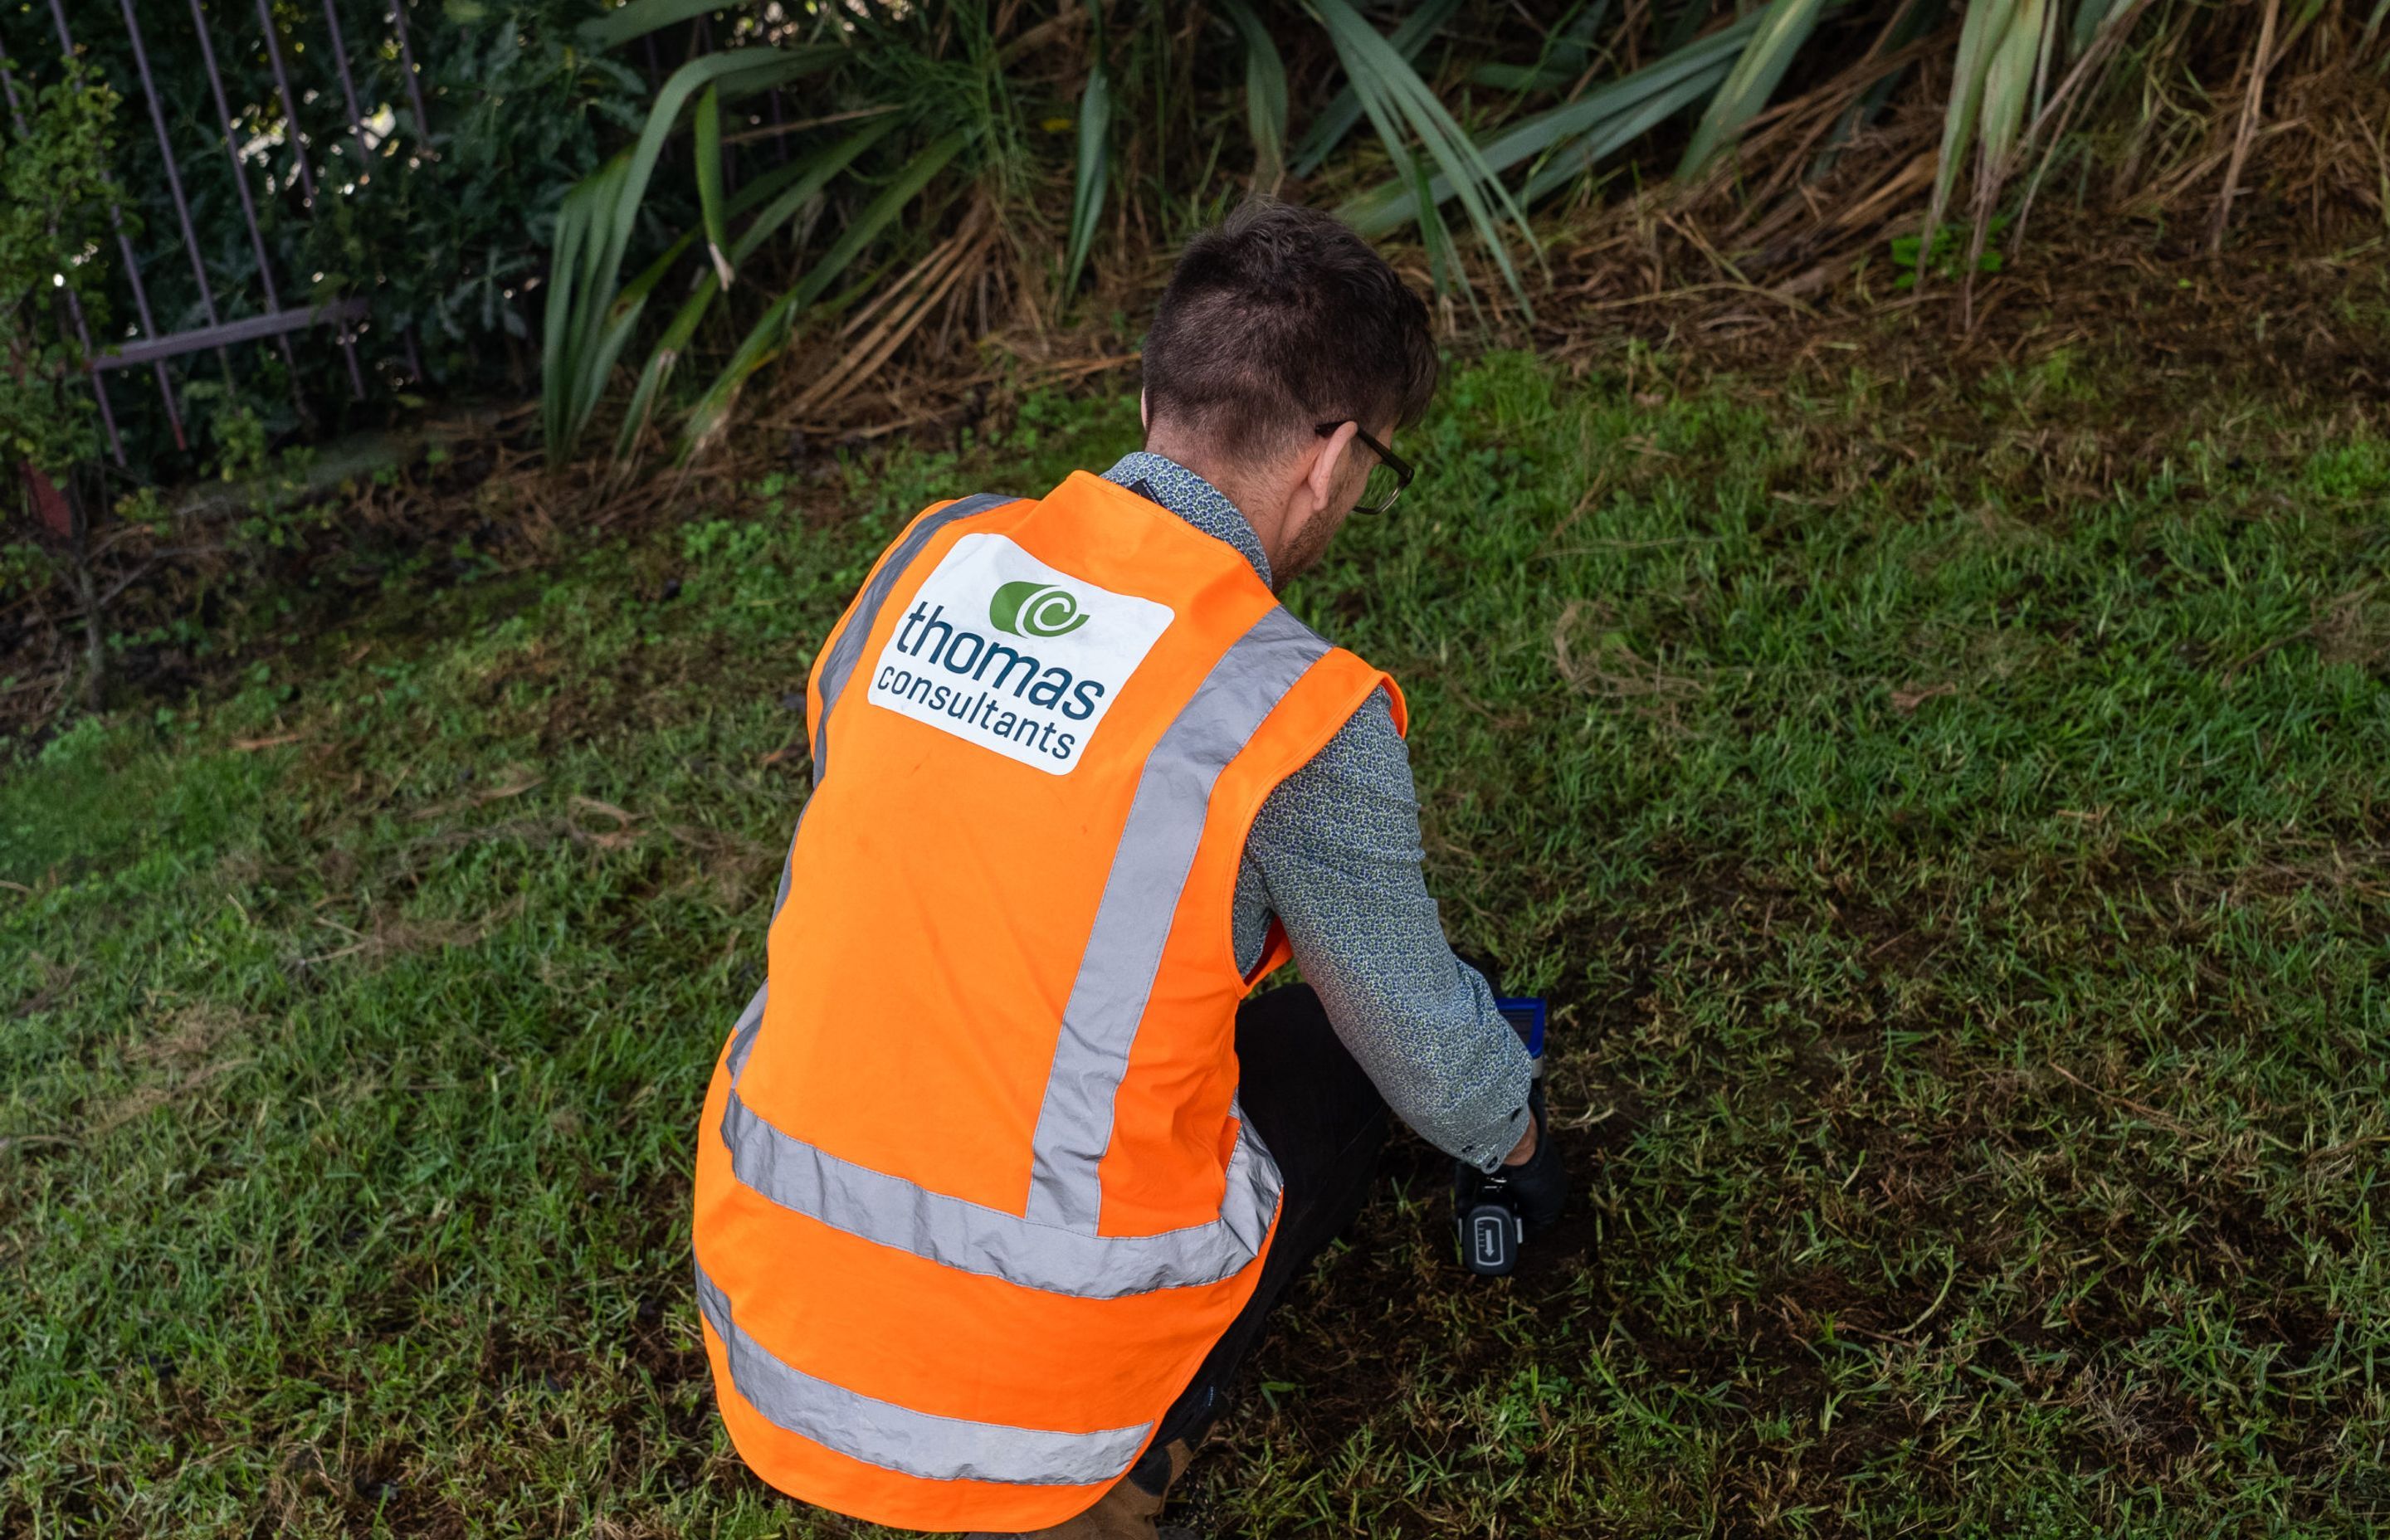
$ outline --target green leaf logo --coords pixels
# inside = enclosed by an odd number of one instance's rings
[[[1057,638],[1084,625],[1089,617],[1080,610],[1075,597],[1060,587],[1031,581],[1019,581],[1002,584],[992,597],[989,608],[989,622],[1000,631],[1018,635]]]

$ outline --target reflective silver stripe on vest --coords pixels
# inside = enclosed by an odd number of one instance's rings
[[[812,776],[818,788],[826,766],[828,722],[895,581],[913,563],[931,538],[953,520],[1022,500],[1010,494],[973,494],[923,518],[888,556],[857,598],[843,630],[826,659],[820,678],[821,718],[811,725]],[[776,918],[790,892],[795,838],[794,832],[779,878],[773,915]],[[801,832],[803,815],[801,808],[795,832]]]
[[[1007,1212],[926,1189],[908,1180],[843,1160],[778,1130],[746,1105],[733,1085],[721,1127],[738,1181],[770,1200],[850,1235],[953,1268],[1048,1292],[1089,1299],[1111,1299],[1216,1282],[1240,1272],[1258,1251],[1277,1208],[1279,1171],[1240,1114],[1240,1136],[1228,1163],[1221,1216],[1214,1221],[1152,1235],[1110,1238],[1052,1226]]]
[[[1152,1424],[1087,1432],[1055,1431],[967,1420],[930,1414],[857,1393],[795,1369],[744,1334],[732,1318],[730,1301],[700,1266],[695,1273],[699,1303],[705,1318],[724,1344],[735,1390],[768,1421],[849,1457],[924,1480],[970,1480],[1030,1485],[1086,1485],[1111,1482],[1124,1474],[1146,1441]]]
[[[1330,649],[1282,609],[1272,609],[1226,652],[1147,756],[1069,1002],[1033,1146],[1033,1175],[1025,1216],[961,1200],[839,1158],[777,1128],[745,1104],[737,1088],[761,1027],[768,984],[743,1011],[727,1055],[731,1084],[721,1131],[738,1181],[779,1205],[851,1235],[961,1270],[1071,1297],[1111,1298],[1217,1282],[1243,1270],[1262,1246],[1279,1198],[1280,1175],[1265,1145],[1233,1103],[1239,1127],[1217,1219],[1154,1236],[1099,1236],[1099,1161],[1111,1139],[1112,1107],[1207,816],[1214,781],[1301,676]],[[859,636],[891,588],[901,563],[892,558],[849,623]],[[860,652],[860,643],[824,667],[824,715]],[[983,508],[1009,499],[972,499]]]
[[[977,494],[960,499],[919,520],[888,555],[858,597],[845,624],[825,661],[818,685],[823,707],[820,720],[812,725],[813,778],[817,787],[826,772],[826,738],[829,720],[893,585],[938,533],[956,520],[1022,500],[1009,494]]]
[[[727,1057],[727,1067],[733,1086],[741,1076],[760,1027],[767,1001],[768,979],[757,990],[735,1023]]]
[[[1273,608],[1225,653],[1150,751],[1143,769],[1063,1016],[1060,1039],[1033,1143],[1033,1170],[1027,1218],[1091,1235],[1097,1230],[1101,1198],[1099,1165],[1111,1141],[1115,1099],[1204,828],[1213,783],[1300,677],[1330,649],[1282,608]]]
[[[952,1267],[1037,1290],[1085,1298],[1113,1298],[1220,1281],[1240,1272],[1260,1249],[1278,1204],[1280,1174],[1233,1102],[1240,1131],[1227,1167],[1221,1217],[1204,1224],[1150,1236],[1105,1238],[1045,1226],[1015,1214],[931,1191],[909,1181],[840,1159],[777,1129],[745,1104],[736,1088],[761,1027],[769,984],[758,992],[739,1019],[726,1056],[732,1082],[721,1130],[739,1182],[775,1202],[846,1233]]]

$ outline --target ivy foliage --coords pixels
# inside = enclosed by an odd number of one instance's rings
[[[110,172],[120,97],[104,81],[94,78],[77,62],[58,81],[33,94],[29,111],[17,113],[0,150],[0,432],[7,459],[57,478],[98,450],[97,414],[84,373],[86,361],[73,320],[78,309],[86,327],[102,327],[108,309],[99,258],[102,241],[109,238],[109,211],[120,199]],[[21,475],[6,478],[13,489],[28,486]]]

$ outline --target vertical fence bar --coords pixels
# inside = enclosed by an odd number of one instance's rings
[[[367,144],[358,99],[345,52],[345,44],[333,0],[324,0],[323,8],[331,43],[333,58],[350,124],[357,145],[359,166],[356,181],[362,186],[370,173],[370,148]]]
[[[372,155],[346,53],[344,36],[339,22],[334,0],[324,0],[323,8],[331,43],[333,57],[359,159],[356,185],[363,187],[370,176]],[[420,379],[410,327],[402,331],[411,375]]]
[[[108,437],[113,458],[120,468],[126,466],[127,459],[101,373],[88,367],[95,355],[87,322],[74,289],[66,289],[63,298]],[[8,64],[5,46],[0,46],[0,96],[5,96],[16,134],[21,141],[30,137],[28,125]]]
[[[269,0],[256,0],[271,69],[278,89],[303,198],[313,213],[316,210],[317,186],[308,161],[305,140],[298,114],[298,98],[290,85]],[[351,379],[355,399],[363,400],[366,390],[353,342],[344,329],[338,336]]]
[[[221,325],[204,261],[190,216],[164,114],[148,64],[145,43],[130,0],[119,1],[163,164],[182,237],[199,289],[203,313],[210,327]],[[234,377],[227,350],[221,346],[214,350],[224,374],[228,393],[234,390]]]
[[[122,224],[121,207],[111,200],[110,220],[125,265],[143,331],[152,337],[160,336],[152,315],[137,259]],[[153,368],[177,450],[187,450],[188,443],[163,359],[153,361]],[[61,0],[50,0],[50,8],[64,54],[71,59],[76,51]]]
[[[267,53],[285,116],[285,124],[296,160],[296,170],[304,201],[313,216],[316,199],[316,185],[307,158],[302,128],[296,111],[297,98],[290,86],[279,43],[278,35],[268,0],[257,0],[257,7]]]
[[[430,131],[413,56],[405,17],[406,0],[392,0],[392,17],[399,46],[401,64],[417,122],[417,133],[422,154],[428,158],[430,150]]]
[[[405,17],[407,0],[392,0],[391,16],[399,46],[400,61],[415,118],[419,158],[426,160],[431,158],[430,131],[413,56]],[[415,328],[410,325],[402,334],[411,379],[420,381],[424,377],[418,353]]]
[[[273,314],[280,313],[277,290],[239,149],[203,10],[199,0],[189,0],[195,32],[216,108],[217,121],[232,168],[235,186],[259,272],[266,314]],[[294,394],[298,392],[298,366],[288,333],[278,334],[276,340],[290,375]]]

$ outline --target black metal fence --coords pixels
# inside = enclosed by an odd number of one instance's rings
[[[397,140],[405,133],[416,163],[430,147],[430,122],[416,71],[405,0],[387,0],[360,31],[370,72],[355,68],[337,0],[323,0],[315,39],[305,36],[306,12],[257,0],[253,27],[234,41],[237,66],[261,52],[271,82],[237,69],[230,92],[214,38],[228,23],[193,0],[183,16],[145,17],[132,0],[118,0],[110,14],[87,0],[71,18],[63,0],[47,0],[58,55],[80,55],[110,77],[149,134],[122,123],[117,178],[130,186],[161,178],[172,210],[172,228],[145,227],[109,207],[125,325],[97,336],[70,290],[70,322],[93,362],[92,385],[114,461],[127,465],[127,438],[109,376],[144,370],[155,379],[155,404],[177,450],[190,450],[174,370],[193,353],[213,353],[228,395],[242,392],[228,350],[271,340],[298,414],[311,417],[311,377],[298,353],[318,331],[337,352],[353,400],[369,392],[359,348],[374,314],[371,294],[310,294],[316,280],[276,272],[307,239],[289,239],[279,262],[267,229],[315,224],[328,196],[368,196],[375,169],[404,175]],[[228,186],[239,203],[249,261],[224,264],[204,249],[181,170],[197,149],[212,153],[225,171],[210,191]],[[336,85],[354,160],[323,138],[323,117],[307,111]],[[18,66],[0,40],[0,88],[20,137],[26,128]],[[413,339],[399,331],[395,362],[409,379],[421,374]],[[404,130],[380,94],[396,95],[412,119]],[[207,96],[172,99],[169,86],[193,87],[203,79]],[[172,58],[172,71],[153,66],[153,47]],[[178,259],[183,271],[170,283],[157,280]],[[293,53],[313,67],[293,76]],[[253,181],[265,190],[265,224]]]
[[[276,439],[328,430],[427,376],[453,381],[511,349],[519,374],[529,354],[521,291],[538,283],[539,203],[593,160],[598,121],[531,144],[516,168],[513,142],[484,132],[494,107],[520,90],[519,115],[577,110],[590,95],[586,65],[523,59],[523,43],[562,32],[537,0],[520,9],[373,0],[22,0],[0,11],[0,96],[20,140],[34,96],[73,57],[121,95],[113,172],[125,206],[109,209],[105,279],[89,314],[69,293],[64,322],[87,353],[108,455],[137,475],[167,480],[199,467],[209,421],[235,406],[264,418]],[[435,137],[435,116],[482,112],[475,145]],[[418,42],[439,52],[440,84],[418,60]],[[530,83],[565,79],[544,98]]]

